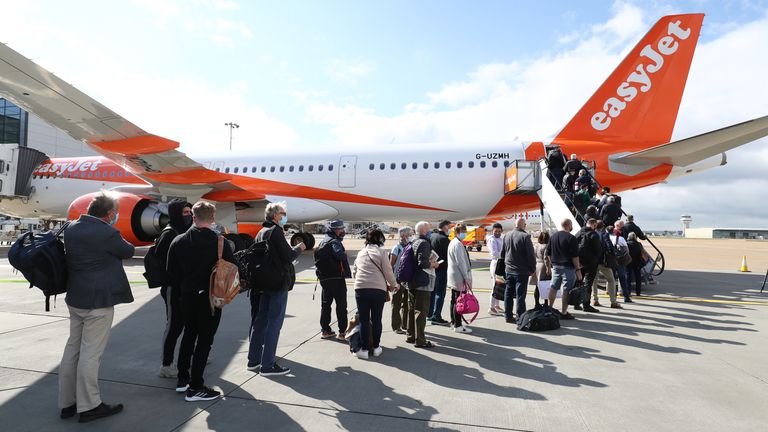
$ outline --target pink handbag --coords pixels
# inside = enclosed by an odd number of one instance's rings
[[[464,292],[460,294],[456,301],[455,309],[457,314],[461,315],[462,320],[468,324],[472,323],[476,318],[479,312],[480,308],[478,299],[474,295],[471,288],[466,283],[464,287],[465,288]],[[471,314],[474,313],[474,315],[469,322],[462,315]]]

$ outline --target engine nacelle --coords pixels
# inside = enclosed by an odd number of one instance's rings
[[[115,226],[127,241],[137,246],[150,245],[167,224],[169,220],[168,216],[161,211],[157,202],[147,197],[123,192],[114,192],[110,193],[117,198],[119,203],[119,219]],[[87,214],[87,209],[94,196],[100,193],[91,193],[79,197],[70,204],[68,211],[68,220],[76,220],[83,214]]]

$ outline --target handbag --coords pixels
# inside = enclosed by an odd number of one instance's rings
[[[588,297],[589,293],[585,293],[585,284],[581,281],[577,281],[573,287],[569,292],[569,299],[568,304],[572,306],[582,305],[584,299]]]
[[[465,283],[464,288],[466,289],[459,296],[456,301],[455,309],[465,323],[470,324],[475,320],[480,310],[479,301],[473,293],[471,287]],[[467,322],[463,315],[475,313],[474,314],[470,321]]]
[[[498,277],[494,279],[495,281],[492,294],[493,298],[498,299],[496,300],[504,301],[505,297],[506,283],[502,277],[500,281]]]

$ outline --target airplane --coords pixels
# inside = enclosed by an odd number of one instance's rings
[[[367,150],[364,146],[326,153],[259,154],[252,156],[226,154],[195,160],[178,150],[179,143],[143,130],[5,45],[0,44],[0,95],[88,145],[101,157],[44,159],[29,172],[29,197],[3,196],[0,200],[0,212],[11,216],[51,219],[74,219],[84,213],[94,193],[100,189],[112,191],[119,198],[121,214],[116,226],[127,240],[139,246],[151,243],[167,222],[164,205],[172,198],[205,199],[217,204],[217,221],[232,233],[257,233],[267,202],[286,202],[291,224],[341,218],[347,220],[448,220],[484,223],[507,219],[514,214],[540,210],[541,201],[537,194],[505,194],[504,184],[509,178],[509,168],[521,160],[535,161],[545,157],[547,149],[559,147],[565,155],[576,154],[583,160],[594,161],[594,177],[615,192],[645,187],[724,164],[726,151],[768,135],[768,115],[675,142],[670,142],[704,14],[679,14],[660,18],[563,129],[549,140],[455,147],[417,144],[384,150]],[[311,248],[315,239],[301,232],[298,236]]]

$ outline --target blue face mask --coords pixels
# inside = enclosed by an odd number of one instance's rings
[[[287,222],[288,220],[287,215],[283,215],[278,222],[279,227],[280,226],[284,226]]]
[[[466,233],[463,232],[458,234],[458,239],[463,241],[466,237]]]
[[[430,231],[426,233],[426,236],[428,239],[432,237],[433,232],[431,231]]]
[[[116,213],[114,218],[110,220],[109,224],[111,225],[115,225],[117,222],[119,218],[119,213]]]

